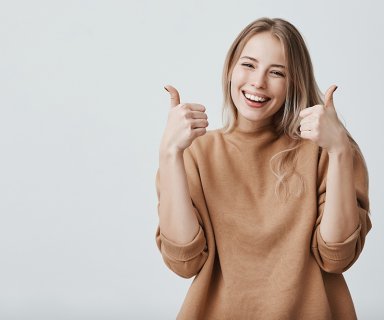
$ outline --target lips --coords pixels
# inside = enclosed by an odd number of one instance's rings
[[[268,102],[272,99],[271,98],[265,95],[257,93],[253,93],[246,91],[242,91],[243,95],[248,106],[252,107],[253,108],[258,108],[262,107]]]

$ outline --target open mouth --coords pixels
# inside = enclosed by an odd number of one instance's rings
[[[249,102],[254,103],[262,104],[271,100],[271,98],[264,96],[255,95],[248,93],[244,91],[242,92],[244,96]]]

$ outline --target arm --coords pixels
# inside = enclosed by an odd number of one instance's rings
[[[356,150],[352,150],[350,138],[345,128],[338,119],[333,100],[333,94],[337,87],[332,85],[326,93],[324,105],[317,105],[305,109],[300,112],[301,117],[300,128],[302,138],[311,140],[323,149],[319,165],[319,181],[321,181],[318,192],[318,215],[312,240],[312,251],[318,264],[324,271],[340,273],[348,269],[357,259],[364,245],[366,235],[371,228],[371,224],[368,214],[369,209],[368,192],[368,176],[363,158]]]
[[[327,190],[323,216],[320,225],[320,230],[321,236],[325,242],[337,243],[345,241],[359,226],[359,213],[356,195],[353,164],[353,153],[349,145],[348,137],[345,147],[339,151],[328,154],[329,158],[327,178]]]
[[[167,266],[176,273],[183,277],[190,277],[196,274],[205,262],[208,255],[205,235],[201,226],[203,225],[199,214],[193,204],[189,188],[186,167],[189,169],[189,174],[199,181],[194,185],[200,185],[197,167],[188,149],[194,139],[206,133],[206,128],[208,124],[204,106],[196,104],[180,104],[179,92],[169,85],[166,89],[171,95],[171,109],[169,113],[167,125],[161,142],[159,158],[159,169],[156,181],[158,200],[159,225],[156,236],[157,245]]]
[[[208,257],[208,249],[202,220],[198,211],[191,200],[188,183],[190,183],[190,187],[199,189],[199,181],[197,167],[189,149],[184,151],[184,161],[182,158],[178,168],[175,162],[166,162],[165,166],[170,171],[158,171],[156,182],[157,192],[159,201],[158,207],[160,222],[156,236],[157,245],[161,252],[165,263],[169,268],[177,274],[185,278],[189,278],[197,274],[204,264]],[[185,166],[187,167],[191,179],[188,182]],[[196,224],[196,233],[188,223]],[[167,200],[169,211],[166,210],[167,206],[162,204]],[[190,238],[186,238],[184,231],[190,234]],[[170,231],[170,234],[163,232],[163,228]],[[183,240],[177,238],[179,234]],[[177,167],[181,176],[177,176],[178,172]],[[164,174],[165,183],[162,182]],[[167,196],[162,196],[165,192]]]
[[[334,273],[342,273],[352,266],[359,256],[364,246],[366,236],[372,225],[369,217],[368,180],[368,175],[363,158],[357,151],[353,153],[351,162],[352,170],[349,171],[351,180],[342,180],[348,177],[342,176],[343,170],[331,178],[332,170],[331,163],[331,159],[324,149],[319,160],[318,215],[318,217],[312,239],[312,252],[318,264],[324,271]],[[332,236],[339,237],[330,240],[323,236],[323,229]],[[352,225],[349,219],[353,221],[356,219],[356,225]],[[348,202],[348,196],[351,196],[351,202]],[[345,203],[343,203],[343,195],[346,199]],[[339,187],[339,191],[333,188]],[[350,190],[351,194],[346,192]]]
[[[159,165],[160,185],[159,187],[162,192],[158,192],[159,200],[158,213],[161,232],[167,239],[179,244],[186,244],[192,241],[199,231],[199,224],[191,201],[184,164],[183,156],[183,152],[170,152],[160,151]]]

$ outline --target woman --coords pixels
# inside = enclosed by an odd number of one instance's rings
[[[295,27],[285,20],[263,18],[250,23],[237,37],[228,52],[224,67],[223,78],[225,124],[223,128],[207,132],[208,123],[204,105],[186,103],[180,104],[178,91],[170,86],[165,87],[171,94],[171,109],[161,145],[157,180],[159,223],[156,240],[166,265],[177,274],[187,278],[195,276],[177,319],[357,319],[353,303],[342,273],[356,261],[364,245],[366,235],[370,229],[367,170],[360,150],[337,117],[333,101],[334,85],[329,88],[323,101],[315,81],[311,60],[303,39]]]

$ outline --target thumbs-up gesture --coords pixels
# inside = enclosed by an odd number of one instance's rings
[[[316,143],[321,147],[327,149],[328,153],[339,152],[349,146],[349,140],[345,129],[339,120],[334,106],[333,95],[338,86],[333,85],[326,91],[324,105],[317,105],[305,109],[300,112],[300,116],[302,119],[300,123],[300,129],[302,138],[311,140]]]
[[[170,152],[181,152],[191,145],[192,141],[196,138],[205,134],[208,125],[207,116],[205,112],[206,108],[202,105],[193,103],[184,103],[180,104],[180,97],[178,92],[173,86],[168,85],[164,87],[170,93],[170,108],[166,128],[161,141],[161,151]]]

